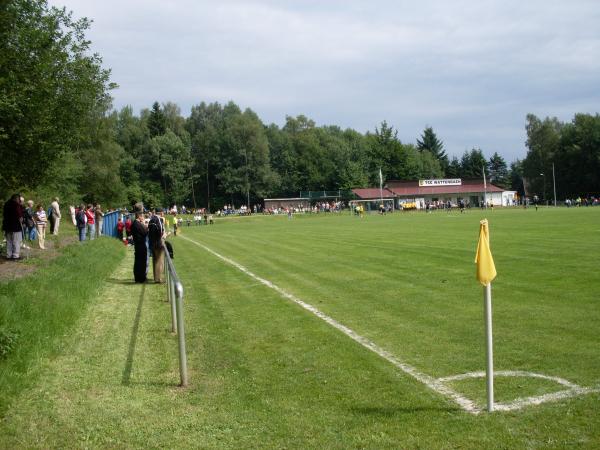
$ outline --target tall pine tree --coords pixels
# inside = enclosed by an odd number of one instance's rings
[[[510,182],[508,170],[507,165],[504,159],[496,152],[495,152],[490,159],[488,163],[489,178],[490,182],[499,187],[506,188],[510,187]]]
[[[147,125],[149,132],[151,138],[165,134],[167,127],[166,118],[158,102],[154,102],[152,109],[149,115]]]
[[[438,160],[445,176],[449,165],[448,157],[443,147],[443,142],[439,140],[431,127],[426,127],[420,139],[417,139],[417,149],[421,152],[426,150],[430,152],[434,158]]]

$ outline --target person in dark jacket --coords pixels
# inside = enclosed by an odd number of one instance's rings
[[[20,251],[23,234],[23,209],[20,200],[20,194],[16,193],[4,204],[3,213],[3,218],[2,229],[5,234],[7,243],[7,260],[20,260]]]
[[[32,200],[28,200],[27,207],[23,209],[24,216],[23,217],[23,223],[25,230],[25,238],[30,242],[34,240],[36,236],[36,225],[34,221],[34,216],[36,212],[34,208],[34,203]],[[28,248],[25,245],[24,248]]]
[[[81,242],[85,241],[86,235],[86,230],[87,218],[85,212],[85,205],[81,204],[75,215],[76,219],[76,226],[78,230],[79,241]]]
[[[135,283],[143,283],[146,281],[147,273],[147,266],[148,252],[146,240],[148,233],[148,229],[144,223],[144,217],[142,212],[135,212],[135,220],[132,224],[131,229],[131,233],[133,238],[134,248],[134,266],[133,268]]]

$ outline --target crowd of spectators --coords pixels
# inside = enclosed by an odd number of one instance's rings
[[[54,197],[50,204],[46,206],[40,202],[36,203],[32,200],[26,200],[19,194],[14,194],[3,206],[3,229],[7,251],[7,259],[12,261],[21,259],[21,249],[30,250],[36,240],[40,250],[46,250],[46,234],[57,236],[60,230],[64,228],[63,217],[58,197]],[[69,210],[72,222],[78,231],[80,241],[93,239],[101,235],[104,215],[101,205],[97,204],[82,205],[77,208],[70,206]]]
[[[3,214],[2,229],[4,233],[6,249],[6,256],[8,261],[16,261],[21,259],[21,249],[30,250],[33,242],[37,240],[40,249],[45,251],[46,239],[45,241],[47,227],[50,226],[50,233],[58,236],[61,218],[61,215],[58,197],[55,197],[46,210],[42,203],[37,203],[34,208],[34,201],[29,199],[26,203],[24,197],[17,193],[12,195],[10,199],[5,202],[3,208]]]
[[[586,206],[584,207],[591,206],[596,206],[600,205],[600,197],[588,196],[590,197],[578,197],[574,199],[566,199],[564,204],[568,207],[573,207],[571,206],[577,207]]]
[[[305,213],[310,213],[314,214],[323,213],[328,213],[332,212],[337,213],[341,212],[347,205],[342,201],[336,201],[328,202],[322,201],[324,202],[317,202],[313,205],[308,205],[300,203],[295,205],[291,205],[276,207],[271,207],[263,209],[263,214],[268,215],[290,214]]]

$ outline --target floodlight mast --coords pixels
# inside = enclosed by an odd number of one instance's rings
[[[248,164],[247,149],[245,146],[244,151],[245,160],[246,172],[246,187],[247,199],[247,203],[246,205],[248,209],[250,208],[249,201],[249,183],[248,168]]]
[[[381,168],[380,168],[379,172],[380,184],[380,204],[382,208],[383,206],[383,197],[382,188],[383,180]]]
[[[484,185],[484,206],[486,210],[487,208],[487,185],[485,171],[485,165],[482,165],[482,169]]]
[[[553,182],[554,198],[554,205],[556,208],[557,204],[556,187],[555,173],[555,170],[554,163],[552,163]]]

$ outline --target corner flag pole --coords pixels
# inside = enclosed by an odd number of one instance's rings
[[[488,412],[492,412],[494,408],[493,375],[493,346],[492,323],[491,286],[491,282],[497,275],[494,263],[489,246],[489,231],[487,218],[480,222],[480,234],[476,253],[475,262],[477,264],[476,277],[483,286],[484,304],[484,313],[486,333],[486,370],[487,392],[487,408]]]
[[[491,282],[483,288],[484,292],[484,299],[485,305],[484,310],[486,334],[486,373],[487,407],[488,412],[492,412],[494,409],[494,393],[493,380],[494,376],[493,365],[493,345],[492,322],[491,288]]]

